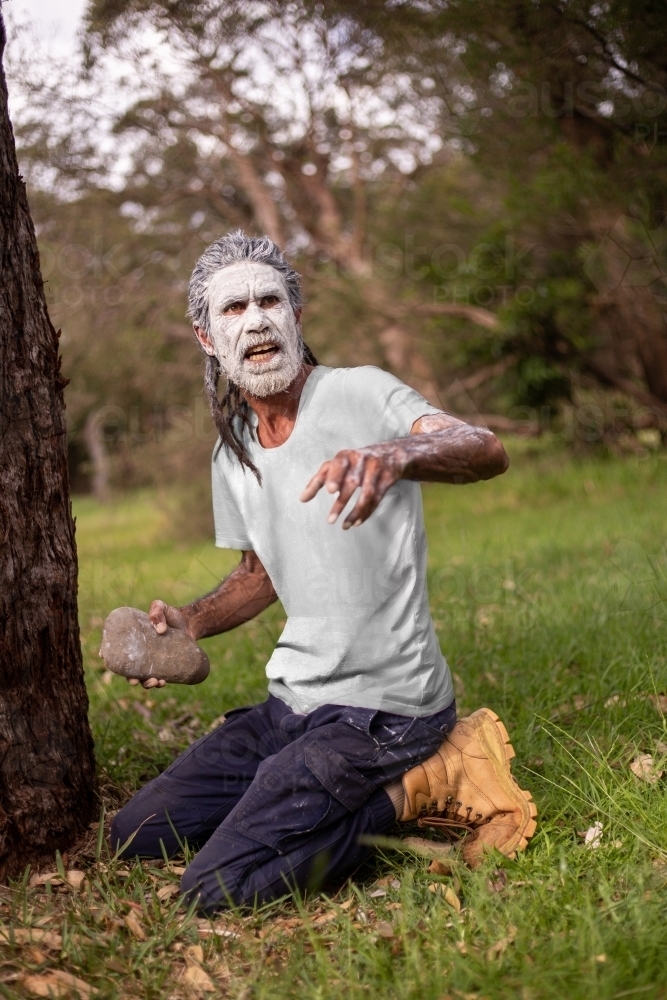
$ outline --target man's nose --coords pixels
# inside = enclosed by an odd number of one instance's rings
[[[244,318],[243,333],[253,333],[264,332],[269,326],[265,313],[256,302],[250,302],[246,308]]]

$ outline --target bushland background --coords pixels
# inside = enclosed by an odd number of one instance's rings
[[[87,6],[80,49],[60,57],[44,48],[18,16],[9,53],[16,136],[37,229],[50,312],[61,337],[66,372],[72,487],[102,499],[131,487],[182,484],[190,511],[199,492],[198,517],[175,517],[182,530],[210,532],[204,484],[214,438],[201,391],[202,361],[185,317],[187,279],[196,258],[213,238],[233,227],[267,233],[288,251],[303,276],[306,296],[305,335],[321,362],[332,365],[378,364],[393,371],[444,407],[503,431],[555,435],[573,451],[633,452],[662,446],[667,399],[666,250],[667,64],[664,53],[665,12],[651,3],[551,4],[521,0],[443,3],[184,3],[96,0]]]
[[[59,58],[7,4],[10,38],[8,65],[16,139],[37,229],[50,313],[61,334],[80,569],[80,621],[100,780],[100,820],[72,853],[0,891],[1,995],[136,997],[387,997],[434,1000],[665,997],[667,849],[664,774],[667,769],[666,505],[667,355],[667,10],[647,0],[594,4],[532,0],[282,3],[96,0],[88,5],[80,48]],[[209,465],[214,438],[202,391],[203,363],[185,317],[187,281],[194,261],[211,239],[237,225],[283,244],[304,278],[306,339],[322,362],[333,365],[379,364],[445,408],[500,432],[513,460],[508,476],[473,488],[425,488],[431,606],[463,713],[489,703],[507,721],[517,753],[514,771],[538,802],[541,823],[528,851],[515,861],[492,857],[481,871],[442,873],[426,859],[388,848],[340,891],[207,922],[179,909],[178,878],[184,859],[125,865],[110,855],[103,836],[109,813],[231,708],[264,697],[264,665],[284,621],[279,605],[233,633],[205,641],[214,667],[205,688],[130,689],[97,658],[102,621],[114,605],[147,606],[156,595],[180,604],[215,585],[235,559],[211,545]]]

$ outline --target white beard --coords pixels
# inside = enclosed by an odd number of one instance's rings
[[[237,345],[237,349],[233,357],[218,355],[223,374],[232,382],[255,397],[262,398],[285,391],[298,375],[303,361],[303,342],[295,330],[296,336],[285,337],[275,329],[269,334],[255,333],[242,336]],[[255,363],[244,357],[248,349],[267,342],[278,344],[281,348],[279,353],[268,361]]]

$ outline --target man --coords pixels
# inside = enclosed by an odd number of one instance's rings
[[[359,838],[385,833],[397,821],[416,820],[469,831],[462,850],[470,864],[478,864],[485,849],[494,847],[509,855],[524,847],[535,829],[535,805],[513,780],[508,763],[513,753],[505,728],[487,708],[457,723],[452,682],[433,629],[426,589],[426,546],[419,482],[470,483],[504,473],[509,459],[493,434],[443,414],[394,377],[376,368],[330,369],[319,365],[302,341],[300,280],[269,238],[249,238],[239,231],[216,240],[197,262],[189,287],[189,311],[197,338],[207,357],[206,386],[220,438],[212,466],[216,545],[242,551],[240,566],[213,592],[180,609],[154,600],[149,615],[158,633],[181,627],[195,640],[237,627],[280,598],[289,618],[267,667],[269,701],[228,713],[225,724],[193,745],[119,812],[112,823],[112,846],[124,845],[123,855],[159,856],[176,852],[184,840],[199,850],[183,876],[182,889],[205,913],[231,903],[250,904],[348,876],[369,855]],[[216,392],[220,373],[228,379],[222,403]],[[151,677],[145,687],[165,683]]]

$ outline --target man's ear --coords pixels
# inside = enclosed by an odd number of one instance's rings
[[[210,336],[205,330],[197,325],[193,325],[194,332],[202,347],[208,355],[213,356],[215,352]]]

